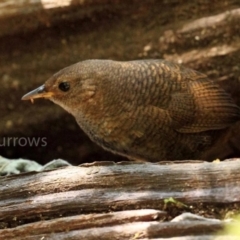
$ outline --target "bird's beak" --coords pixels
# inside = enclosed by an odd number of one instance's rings
[[[48,98],[52,97],[53,93],[51,92],[46,91],[45,85],[43,85],[26,94],[20,99],[23,100],[31,100],[33,102],[34,99],[39,98]]]

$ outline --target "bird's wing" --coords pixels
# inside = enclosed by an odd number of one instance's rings
[[[195,81],[189,81],[187,85],[187,91],[172,93],[172,97],[169,103],[168,111],[170,115],[173,120],[173,124],[176,130],[180,132],[190,133],[199,132],[210,130],[222,129],[228,127],[239,119],[240,119],[240,109],[234,103],[230,96],[214,82],[206,78],[198,79]]]

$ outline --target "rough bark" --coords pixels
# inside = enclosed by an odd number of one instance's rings
[[[37,173],[29,173],[1,178],[0,187],[0,228],[13,227],[6,229],[0,230],[0,235],[7,239],[14,236],[19,236],[30,239],[45,237],[49,239],[78,239],[81,235],[86,239],[93,239],[97,237],[101,239],[111,239],[110,235],[120,239],[128,239],[135,236],[137,238],[171,237],[193,235],[211,234],[223,229],[225,223],[216,219],[190,218],[179,218],[170,222],[161,222],[164,220],[171,219],[174,215],[183,212],[201,211],[203,205],[208,206],[209,210],[205,215],[211,216],[211,209],[221,205],[221,210],[225,209],[238,208],[240,203],[240,158],[229,161],[208,163],[204,162],[194,163],[190,162],[182,163],[172,163],[160,164],[123,162],[118,164],[107,162],[102,162],[82,165],[78,167],[69,167],[56,170]],[[174,213],[173,209],[177,209]]]

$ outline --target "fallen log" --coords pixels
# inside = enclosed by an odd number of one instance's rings
[[[77,167],[71,166],[55,170],[35,173],[31,172],[13,176],[1,177],[0,188],[0,235],[6,237],[19,236],[30,239],[46,237],[46,239],[79,239],[80,235],[87,239],[110,239],[110,235],[124,239],[144,237],[174,237],[179,236],[212,234],[224,228],[224,224],[220,220],[214,221],[204,221],[197,219],[193,221],[183,219],[178,222],[162,222],[170,219],[182,212],[192,212],[203,213],[214,218],[220,214],[215,209],[227,210],[239,208],[240,202],[240,159],[233,159],[221,162],[200,162],[187,161],[180,163],[169,162],[161,163],[148,163],[126,162],[117,163],[109,162],[97,162],[90,164],[83,164]],[[175,213],[172,209],[178,209]]]

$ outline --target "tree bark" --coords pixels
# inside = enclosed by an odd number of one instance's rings
[[[12,228],[0,230],[0,235],[7,239],[14,236],[20,236],[29,239],[45,237],[52,239],[78,239],[81,235],[86,239],[93,239],[97,237],[101,239],[111,239],[110,235],[122,239],[128,239],[132,237],[170,237],[205,234],[212,234],[222,229],[225,224],[218,219],[204,221],[197,219],[191,221],[183,219],[179,221],[169,222],[160,222],[172,218],[176,215],[187,211],[191,212],[204,210],[206,215],[216,217],[209,209],[221,207],[221,211],[239,207],[240,201],[240,159],[218,162],[200,162],[194,163],[190,161],[183,163],[168,162],[164,164],[125,162],[116,164],[111,162],[97,162],[90,164],[84,164],[78,167],[69,167],[56,170],[37,173],[28,173],[1,178],[0,187],[0,228],[13,227]]]

